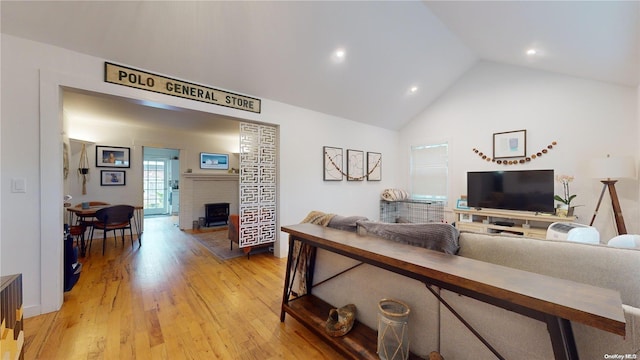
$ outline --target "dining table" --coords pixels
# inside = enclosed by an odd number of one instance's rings
[[[77,225],[75,226],[82,226],[82,222],[94,218],[98,210],[114,205],[93,205],[84,207],[80,204],[78,205],[66,207],[66,209],[69,215],[68,222],[69,226]],[[142,236],[143,206],[138,205],[134,205],[134,213],[132,219],[132,224],[135,229],[136,235],[138,240]],[[86,254],[86,242],[83,230],[79,236],[80,242],[80,254],[83,258]]]

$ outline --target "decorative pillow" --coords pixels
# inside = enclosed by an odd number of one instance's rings
[[[421,224],[413,223],[387,223],[367,221],[357,221],[357,230],[358,234],[376,236],[401,243],[425,248],[451,254],[457,254],[459,247],[459,232],[456,228],[449,224],[441,223],[425,223]]]

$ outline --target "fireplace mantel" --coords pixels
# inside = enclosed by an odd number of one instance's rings
[[[198,180],[223,180],[221,181],[238,180],[239,178],[239,174],[215,174],[195,173],[183,173],[182,176],[187,179]]]
[[[180,196],[179,225],[181,230],[192,229],[194,221],[198,221],[200,217],[205,217],[205,208],[204,204],[225,202],[230,204],[230,211],[237,214],[239,203],[239,174],[219,173],[182,173],[180,184]]]

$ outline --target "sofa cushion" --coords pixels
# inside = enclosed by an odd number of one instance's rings
[[[564,241],[542,240],[530,238],[491,234],[464,232],[460,234],[460,250],[458,255],[479,260],[545,275],[574,281],[619,291],[623,303],[635,307],[640,307],[640,281],[631,279],[640,279],[640,250],[615,248],[602,245],[580,243]]]
[[[458,230],[454,227],[448,224],[442,223],[425,223],[421,224],[411,223],[387,223],[368,221],[357,221],[358,233],[362,235],[368,235],[380,237],[401,243],[425,248],[451,254],[457,254],[459,247],[458,240],[459,234]]]

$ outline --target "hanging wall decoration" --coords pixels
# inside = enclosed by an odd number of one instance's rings
[[[126,172],[122,170],[101,170],[101,186],[126,186]]]
[[[381,181],[381,154],[373,152],[367,152],[367,180],[372,181]]]
[[[66,141],[64,142],[63,143],[63,174],[65,181],[68,177],[69,171],[69,151],[70,147],[69,143]]]
[[[323,180],[328,181],[342,181],[343,177],[341,170],[343,162],[343,149],[334,147],[324,146],[323,149],[324,165],[323,169],[324,171],[324,175]]]
[[[518,130],[509,132],[495,133],[493,135],[493,158],[496,159],[506,158],[523,157],[526,155],[526,130]]]
[[[343,149],[334,147],[323,146],[323,180],[328,181],[341,181],[346,176],[348,181],[361,181],[365,179],[372,181],[380,181],[382,176],[381,167],[381,161],[382,154],[374,152],[367,152],[366,162],[365,163],[364,152],[359,150],[347,150],[347,155],[346,164],[343,164]],[[342,169],[346,165],[346,172]]]
[[[81,152],[79,161],[78,174],[82,179],[82,194],[85,195],[87,194],[86,188],[86,184],[88,180],[89,176],[89,165],[88,156],[86,150],[86,145],[82,144]]]
[[[364,163],[364,152],[359,150],[355,150],[347,149],[347,181],[361,181],[365,178]]]
[[[524,164],[540,157],[549,152],[553,147],[557,145],[557,141],[553,141],[548,145],[542,149],[537,152],[519,159],[505,160],[493,158],[489,156],[485,153],[474,147],[473,150],[482,160],[489,162],[494,162],[498,164],[507,165]]]
[[[102,146],[98,145],[96,148],[96,167],[107,167],[130,168],[130,148],[126,147],[106,146]]]

